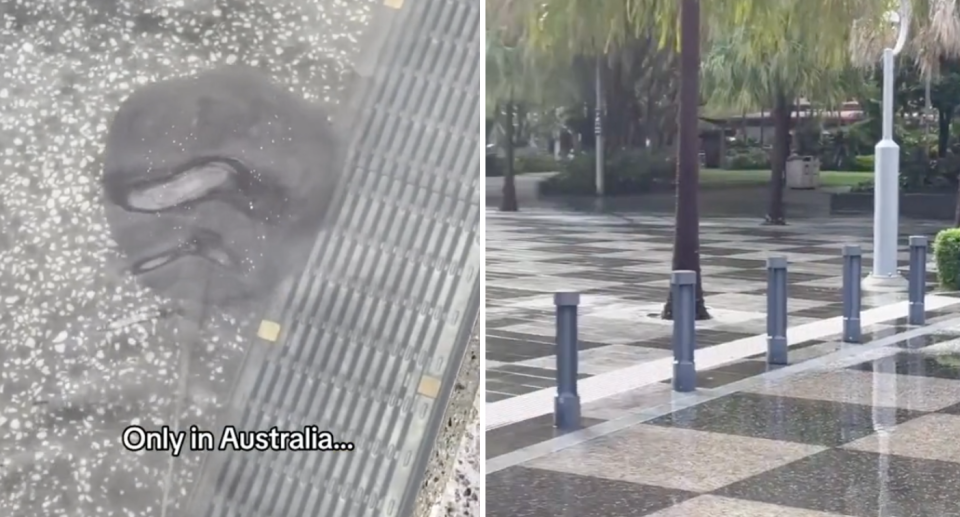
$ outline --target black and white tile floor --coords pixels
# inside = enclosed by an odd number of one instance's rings
[[[960,310],[953,302],[927,313],[940,327],[910,328],[899,314],[886,316],[864,328],[864,345],[843,345],[832,331],[790,347],[791,367],[768,367],[756,353],[698,373],[698,393],[677,397],[663,381],[584,404],[583,430],[562,436],[553,429],[551,415],[534,411],[534,417],[487,430],[486,515],[521,517],[602,515],[607,516],[704,517],[717,515],[806,517],[853,516],[960,516],[960,450],[954,445],[960,426]],[[667,296],[672,228],[670,218],[605,216],[528,211],[522,214],[487,213],[487,416],[495,405],[553,387],[553,330],[551,291],[563,289],[581,290],[581,371],[584,378],[606,375],[642,362],[669,356],[670,328],[650,316]],[[790,324],[803,326],[840,315],[841,246],[852,242],[869,251],[871,222],[863,218],[805,220],[785,228],[758,227],[754,219],[704,220],[701,232],[704,285],[714,320],[697,325],[700,350],[764,332],[765,256],[779,253],[790,260]],[[901,294],[865,294],[864,310],[887,306],[904,298]],[[911,234],[934,234],[940,224],[906,223],[900,228],[903,242]]]
[[[650,517],[781,516],[791,517],[868,516],[924,517],[960,515],[960,449],[955,445],[960,428],[960,319],[955,314],[939,316],[940,330],[915,329],[863,345],[849,345],[835,353],[740,381],[731,389],[706,389],[690,396],[662,396],[659,414],[648,405],[659,403],[649,394],[632,394],[633,400],[605,401],[600,405],[629,407],[616,418],[632,421],[601,432],[606,422],[600,418],[585,417],[583,436],[560,444],[509,452],[498,436],[535,443],[552,438],[548,416],[488,432],[488,473],[486,481],[486,515],[493,517],[570,517],[586,515]],[[522,460],[499,461],[511,455]]]
[[[486,401],[491,403],[554,386],[554,323],[552,293],[559,290],[577,290],[583,294],[580,312],[580,372],[584,378],[670,355],[670,325],[655,316],[667,298],[673,234],[672,219],[652,216],[623,217],[544,211],[526,211],[515,215],[487,211],[486,262],[486,360],[487,376]],[[869,270],[872,220],[861,218],[802,220],[785,227],[762,227],[752,218],[705,219],[701,225],[701,254],[706,300],[715,320],[698,324],[698,347],[703,348],[765,332],[766,256],[776,254],[789,258],[789,324],[793,326],[841,315],[841,247],[845,244],[862,244],[865,270]],[[907,223],[901,229],[903,244],[911,234],[934,234],[942,224]],[[865,310],[903,299],[903,294],[867,295],[862,300]],[[908,256],[904,250],[899,256],[906,268]]]

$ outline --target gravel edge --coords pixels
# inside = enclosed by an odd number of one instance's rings
[[[479,337],[475,333],[469,344],[445,415],[445,425],[440,431],[426,470],[426,476],[416,501],[413,517],[435,517],[441,515],[472,515],[468,508],[478,506],[479,486],[473,486],[466,502],[458,501],[465,481],[476,485],[479,478],[479,416],[476,403],[479,390],[480,352]],[[456,512],[455,507],[460,507],[462,512]],[[475,476],[469,473],[475,468]]]

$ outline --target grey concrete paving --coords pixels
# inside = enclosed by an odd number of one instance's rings
[[[726,515],[809,517],[897,515],[925,516],[960,515],[960,502],[952,494],[960,478],[960,463],[944,440],[959,426],[960,330],[956,304],[927,315],[938,327],[910,328],[901,316],[864,328],[865,340],[878,345],[844,345],[837,333],[790,348],[792,365],[781,372],[756,355],[698,373],[698,392],[678,398],[667,383],[657,383],[584,405],[583,430],[568,435],[554,430],[551,414],[487,430],[487,464],[495,467],[486,478],[488,516],[574,516],[585,515],[687,517]],[[583,292],[580,330],[583,379],[670,355],[670,329],[650,319],[666,298],[674,221],[667,210],[575,211],[540,207],[513,214],[487,212],[487,401],[493,403],[554,386],[552,291],[571,288]],[[785,254],[790,262],[789,321],[792,326],[840,316],[841,245],[855,242],[869,252],[872,221],[866,218],[827,218],[798,216],[786,227],[759,227],[759,218],[738,216],[744,209],[718,207],[701,221],[701,257],[707,302],[717,319],[698,323],[699,345],[706,347],[765,332],[765,257]],[[901,226],[902,243],[911,234],[932,235],[942,224],[905,220]],[[865,310],[903,299],[903,293],[865,294]],[[901,268],[907,266],[907,254],[900,252]]]
[[[670,355],[671,329],[655,316],[667,297],[673,236],[672,218],[653,215],[586,213],[534,210],[513,214],[487,212],[487,354],[487,402],[491,402],[554,386],[554,322],[552,292],[569,288],[583,293],[580,314],[580,371],[583,378]],[[707,303],[715,319],[698,324],[698,347],[703,348],[765,332],[766,282],[765,258],[771,254],[789,258],[789,325],[795,326],[841,315],[841,245],[859,244],[869,251],[872,221],[864,218],[799,219],[785,227],[761,227],[755,218],[707,217],[701,223],[701,259]],[[906,222],[901,227],[902,244],[910,234],[930,235],[941,228],[940,223]],[[903,299],[903,294],[865,294],[863,308],[877,307]],[[901,266],[906,268],[908,255],[901,251]],[[866,252],[864,262],[867,269],[872,255]],[[932,287],[935,275],[927,275]]]
[[[852,345],[820,358],[737,382],[734,389],[703,389],[700,395],[656,397],[651,393],[631,394],[633,416],[619,417],[625,424],[613,427],[591,418],[581,440],[556,445],[516,465],[494,471],[487,476],[487,516],[574,516],[594,512],[609,516],[712,517],[717,515],[821,517],[894,515],[941,516],[960,514],[960,502],[954,495],[960,484],[960,459],[952,438],[960,427],[960,320],[955,313],[936,315],[925,328],[897,327],[892,335],[861,345]],[[536,424],[529,422],[513,429],[513,437],[535,434]],[[540,440],[546,439],[547,425],[539,424]]]

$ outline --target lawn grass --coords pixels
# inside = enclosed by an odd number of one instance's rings
[[[770,170],[730,170],[705,168],[700,170],[700,185],[706,187],[743,186],[759,186],[768,185],[770,180]],[[873,178],[873,172],[825,171],[820,172],[820,183],[822,187],[851,187]]]

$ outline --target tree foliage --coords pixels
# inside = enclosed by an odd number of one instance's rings
[[[900,27],[892,22],[890,13],[902,11],[901,1],[909,8],[908,34],[903,53],[912,58],[920,69],[922,75],[934,77],[940,74],[944,60],[960,59],[960,8],[956,0],[877,0],[870,1],[856,0],[859,13],[855,19],[854,27],[848,46],[854,64],[861,67],[873,67],[880,61],[883,49],[893,47]]]

